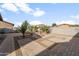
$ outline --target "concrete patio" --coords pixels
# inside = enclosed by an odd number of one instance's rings
[[[48,56],[61,55],[61,56],[64,55],[79,55],[78,51],[79,47],[78,45],[79,43],[78,44],[79,40],[78,34],[79,36],[78,31],[79,30],[72,29],[74,30],[70,29],[72,30],[68,29],[66,29],[60,30],[59,28],[59,32],[57,28],[57,30],[53,30],[52,33],[49,34],[41,38],[35,39],[37,40],[32,40],[32,38],[23,39],[19,40],[18,39],[16,43],[14,39],[15,36],[19,36],[22,34],[14,33],[10,34],[6,34],[7,36],[5,40],[4,40],[0,46],[0,53],[4,53],[2,54],[0,54],[0,55],[15,56],[36,56],[34,55],[42,56],[46,56],[44,55]],[[18,47],[15,48],[16,44]],[[32,41],[29,41],[30,40]]]

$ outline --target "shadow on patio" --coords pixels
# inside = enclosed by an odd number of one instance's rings
[[[56,46],[52,46],[43,51],[36,55],[37,56],[79,56],[79,33],[78,33],[73,37],[72,38],[69,42],[58,43],[54,45]]]

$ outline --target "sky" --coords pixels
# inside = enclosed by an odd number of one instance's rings
[[[13,23],[15,26],[21,25],[23,21],[27,20],[30,24],[34,25],[39,24],[43,24],[52,25],[53,23],[60,24],[66,23],[69,24],[79,24],[79,4],[77,3],[0,3],[0,12],[3,18],[3,20]]]

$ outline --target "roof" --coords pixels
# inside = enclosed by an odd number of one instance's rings
[[[1,14],[0,15],[0,21],[3,21]]]
[[[71,25],[69,24],[59,24],[62,25]]]
[[[15,25],[9,22],[3,21],[4,22],[10,24],[14,26]]]
[[[1,12],[0,14],[0,21],[10,24],[14,26],[14,24],[6,21],[3,21],[3,19],[1,15]]]

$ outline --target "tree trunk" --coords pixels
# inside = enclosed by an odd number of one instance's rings
[[[23,38],[25,38],[25,33],[23,33]]]

